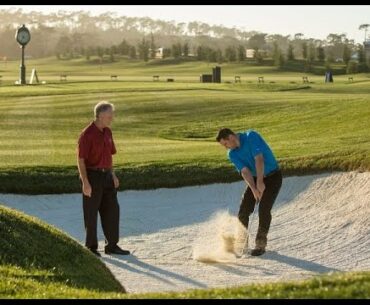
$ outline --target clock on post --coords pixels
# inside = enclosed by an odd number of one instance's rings
[[[16,31],[16,33],[15,37],[17,42],[19,43],[22,50],[22,54],[20,70],[20,79],[19,83],[22,84],[26,84],[26,69],[24,63],[24,52],[25,46],[29,43],[31,36],[29,31],[28,28],[26,28],[24,24]]]

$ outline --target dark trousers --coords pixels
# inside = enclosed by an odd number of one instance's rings
[[[85,246],[91,249],[98,249],[97,232],[97,216],[99,211],[103,231],[105,236],[106,248],[112,248],[119,242],[119,206],[117,198],[117,191],[114,185],[112,174],[111,172],[101,172],[87,169],[87,176],[92,189],[91,198],[82,194],[83,198],[83,204],[84,222],[86,234],[86,239]]]
[[[264,177],[265,189],[259,204],[259,224],[257,233],[256,238],[256,247],[265,247],[267,243],[267,235],[269,230],[272,217],[271,214],[271,210],[274,203],[280,190],[282,183],[282,174],[280,170],[269,176]],[[253,213],[255,206],[256,201],[254,197],[253,193],[248,186],[242,197],[239,211],[238,216],[239,219],[246,228],[248,228],[249,216]],[[256,177],[254,177],[255,183],[256,181]]]

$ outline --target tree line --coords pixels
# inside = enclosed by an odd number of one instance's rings
[[[28,13],[24,12],[20,9],[1,9],[0,14],[0,57],[18,58],[19,48],[14,38],[16,29],[22,24],[26,24],[30,29],[32,37],[31,42],[27,47],[27,55],[34,57],[42,57],[55,55],[58,59],[74,58],[78,56],[84,56],[89,61],[93,55],[103,60],[107,57],[109,61],[114,61],[118,55],[146,61],[155,58],[155,52],[159,47],[163,48],[163,57],[184,58],[192,58],[214,62],[234,62],[246,60],[246,49],[253,49],[253,58],[257,64],[265,64],[268,60],[277,66],[282,67],[289,62],[298,60],[303,61],[309,71],[314,61],[328,65],[340,61],[344,63],[348,69],[363,70],[368,68],[369,64],[366,59],[365,52],[363,44],[356,44],[344,34],[331,33],[323,40],[306,37],[301,33],[290,35],[270,34],[216,25],[209,25],[205,23],[196,21],[187,23],[180,22],[156,20],[146,17],[136,17],[118,16],[113,12],[107,12],[93,17],[86,11],[69,12],[60,10],[56,13],[45,14],[35,11]],[[358,29],[367,31],[370,25],[362,24]],[[350,60],[356,53],[358,61]]]

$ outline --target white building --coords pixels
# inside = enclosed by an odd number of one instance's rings
[[[246,49],[246,58],[254,58],[255,50],[253,49]]]
[[[163,47],[159,48],[156,50],[155,57],[157,59],[162,59],[163,57]]]

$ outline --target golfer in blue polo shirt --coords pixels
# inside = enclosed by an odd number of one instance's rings
[[[259,225],[256,237],[256,247],[252,250],[251,255],[255,256],[262,255],[265,251],[267,243],[267,236],[271,221],[271,210],[282,185],[282,175],[279,166],[271,149],[259,133],[250,129],[245,132],[235,133],[230,128],[224,128],[218,131],[216,139],[223,146],[228,149],[228,157],[248,185],[242,197],[238,217],[245,229],[244,236],[238,238],[246,241],[249,217],[253,213],[256,202],[259,202]]]

